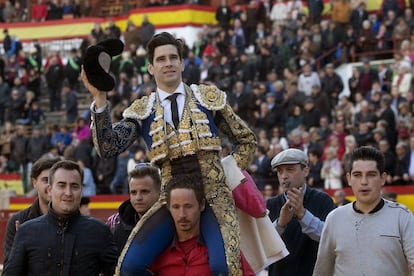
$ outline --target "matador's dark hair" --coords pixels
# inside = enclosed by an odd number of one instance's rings
[[[154,54],[155,48],[165,45],[172,45],[176,47],[180,60],[184,59],[183,58],[183,41],[180,39],[176,39],[174,36],[167,32],[163,32],[158,34],[154,35],[148,43],[147,48],[148,57],[150,65],[151,64],[153,64]]]

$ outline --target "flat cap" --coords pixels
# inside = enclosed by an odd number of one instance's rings
[[[272,169],[276,168],[277,166],[289,164],[301,164],[307,166],[308,164],[308,159],[306,154],[302,151],[298,149],[289,148],[289,149],[284,150],[278,154],[272,159],[271,164]]]

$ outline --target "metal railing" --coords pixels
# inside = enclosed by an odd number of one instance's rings
[[[398,39],[394,38],[388,39],[383,39],[382,42],[391,42],[392,47],[390,49],[382,50],[365,51],[355,52],[348,56],[348,60],[345,62],[352,63],[356,62],[364,58],[369,58],[372,60],[374,56],[376,60],[377,59],[381,59],[381,57],[385,57],[389,55],[393,55],[396,52],[400,50],[399,47],[401,42],[405,40],[410,40],[411,42],[411,37],[405,37],[407,38]],[[340,45],[339,45],[325,52],[317,58],[315,60],[315,67],[318,72],[324,64],[324,61],[331,55],[335,53]],[[339,59],[333,61],[334,65],[338,65],[344,61]],[[380,41],[375,39],[374,44]]]
[[[46,58],[50,52],[58,52],[62,58],[69,56],[70,51],[72,48],[79,49],[81,45],[84,38],[80,37],[76,38],[51,40],[38,41],[41,45],[43,57]],[[23,51],[27,53],[33,46],[33,42],[22,41]],[[3,43],[0,43],[0,56],[5,54]]]

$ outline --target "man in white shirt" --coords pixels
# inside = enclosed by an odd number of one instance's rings
[[[356,198],[356,201],[336,209],[328,215],[322,233],[319,246],[317,260],[314,271],[314,276],[335,275],[414,275],[414,218],[411,212],[405,207],[397,203],[385,200],[381,196],[381,191],[386,179],[386,174],[384,170],[384,156],[380,151],[372,147],[362,147],[355,150],[351,156],[351,167],[347,175],[347,180]]]
[[[303,92],[306,96],[312,96],[312,87],[315,85],[321,86],[321,84],[319,76],[316,72],[312,71],[311,64],[308,62],[303,65],[302,72],[299,76],[298,81],[298,90]]]

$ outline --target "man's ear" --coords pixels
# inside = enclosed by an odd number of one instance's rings
[[[37,180],[35,178],[31,178],[31,182],[33,187],[36,189],[37,189]]]
[[[384,173],[381,175],[382,180],[383,178],[382,186],[384,186],[386,182],[387,177],[387,173],[386,172],[382,172]]]
[[[309,174],[310,170],[309,166],[305,166],[303,169],[303,171],[305,175],[306,178]]]
[[[347,173],[346,174],[346,178],[348,186],[351,186],[351,180],[350,182],[351,178],[351,174],[349,172]]]
[[[153,65],[150,63],[149,62],[147,69],[150,75],[153,75]]]
[[[200,206],[200,210],[202,213],[205,209],[206,201],[204,198]]]

